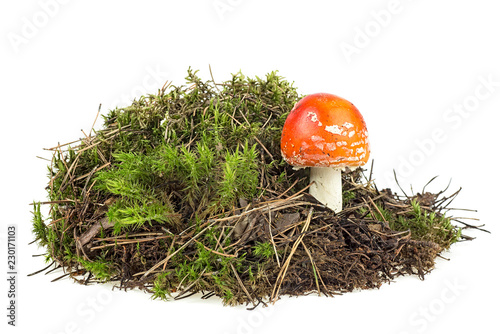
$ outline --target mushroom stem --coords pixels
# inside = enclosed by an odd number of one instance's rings
[[[309,187],[309,193],[313,196],[320,202],[337,213],[342,210],[342,189],[341,170],[340,168],[324,167],[311,167],[310,174],[310,180],[315,182]]]

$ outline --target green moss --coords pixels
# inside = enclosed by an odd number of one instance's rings
[[[43,220],[41,212],[41,207],[40,203],[33,202],[33,209],[32,228],[32,232],[35,236],[35,240],[42,246],[47,246],[49,242],[48,237],[48,229]]]
[[[257,242],[253,248],[253,251],[255,255],[261,257],[265,259],[268,259],[274,255],[274,250],[272,244],[268,242]]]
[[[273,215],[263,209],[260,215],[239,216],[248,206],[254,208],[267,200],[271,206],[304,189],[309,183],[307,169],[295,170],[282,159],[280,147],[281,131],[286,118],[300,97],[293,85],[273,71],[262,78],[252,78],[236,72],[230,80],[219,84],[202,80],[189,68],[185,86],[172,86],[136,100],[129,107],[113,109],[103,116],[104,126],[79,142],[55,148],[48,174],[48,196],[51,202],[47,225],[41,214],[39,202],[34,204],[32,231],[39,244],[47,248],[47,259],[76,271],[84,269],[98,281],[120,280],[124,287],[141,287],[153,292],[153,298],[167,299],[174,290],[188,287],[193,291],[211,291],[230,305],[249,302],[248,293],[258,300],[270,294],[280,269],[287,259],[300,228],[296,226],[285,233],[277,232],[281,214],[301,215],[302,222],[310,207],[317,210],[311,223],[314,235],[306,235],[293,255],[299,262],[290,264],[292,281],[286,282],[288,291],[295,293],[316,289],[322,284],[330,284],[329,289],[345,291],[362,281],[369,287],[378,286],[383,276],[378,272],[365,277],[347,278],[341,287],[339,277],[330,268],[343,264],[332,257],[355,248],[345,241],[358,237],[360,241],[375,240],[358,234],[369,229],[361,228],[345,232],[350,219],[357,219],[359,224],[386,222],[393,231],[387,231],[386,238],[394,231],[410,231],[412,240],[434,242],[444,249],[460,238],[461,230],[439,211],[422,207],[419,202],[395,199],[388,191],[381,196],[371,185],[361,185],[358,170],[344,175],[343,201],[346,209],[354,208],[347,220],[323,208],[304,192],[299,202],[287,203]],[[355,260],[365,245],[342,259],[354,259],[343,272],[355,273]],[[256,224],[245,233],[235,233],[237,223]],[[77,242],[90,232],[94,234],[82,248]],[[104,219],[113,227],[93,231]],[[279,240],[269,241],[269,226],[276,223],[270,236]],[[388,200],[398,203],[402,208],[388,206]],[[379,262],[362,266],[378,268]],[[384,245],[373,250],[394,249]],[[389,255],[391,266],[397,253]],[[155,271],[141,277],[155,265]],[[405,241],[396,236],[395,244]],[[396,264],[393,270],[403,270]],[[411,258],[412,264],[420,258]],[[425,269],[432,265],[428,260]],[[286,219],[280,223],[286,227]]]
[[[161,273],[157,275],[154,281],[152,289],[152,299],[158,299],[165,300],[166,302],[171,295],[172,286],[170,285],[170,281],[168,276],[170,275],[170,272],[166,273]]]
[[[116,276],[116,271],[112,262],[108,261],[103,258],[99,257],[93,261],[89,261],[82,258],[78,258],[79,263],[87,270],[93,274],[99,281],[104,282],[109,281],[115,274]]]
[[[451,219],[437,211],[422,208],[416,198],[409,199],[409,205],[398,210],[394,210],[394,207],[390,207],[383,201],[377,201],[374,203],[377,209],[370,210],[366,207],[362,207],[357,210],[359,214],[367,219],[372,219],[376,221],[382,221],[387,222],[390,228],[395,231],[410,231],[412,239],[420,241],[430,241],[438,244],[441,249],[446,249],[459,240],[461,236],[461,229],[451,223]]]
[[[408,229],[412,232],[412,237],[417,240],[437,242],[443,249],[449,248],[454,243],[460,239],[462,229],[451,224],[450,218],[438,212],[422,208],[417,200],[413,198],[410,202],[412,210],[403,214],[398,215],[389,221],[392,229],[399,231]]]

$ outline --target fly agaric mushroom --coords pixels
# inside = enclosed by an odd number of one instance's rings
[[[368,161],[370,152],[367,131],[365,121],[356,107],[348,101],[335,95],[324,93],[317,93],[305,97],[296,103],[284,123],[281,140],[281,153],[286,162],[296,167],[311,167],[310,174],[310,182],[314,181],[309,190],[310,194],[323,204],[336,212],[341,212],[342,206],[341,170],[347,167],[355,167],[363,165]]]

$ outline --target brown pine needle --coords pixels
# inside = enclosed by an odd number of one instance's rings
[[[305,250],[311,262],[313,273],[315,280],[317,290],[319,295],[321,296],[321,292],[318,280],[318,277],[320,277],[319,271],[317,269],[316,271],[316,266],[312,256],[308,249],[302,239],[301,242],[301,243]],[[322,280],[321,280],[323,285],[324,287],[324,284]]]
[[[273,304],[275,303],[279,294],[280,288],[289,266],[293,255],[304,236],[304,233],[308,228],[311,221],[313,209],[310,207],[307,218],[303,227],[301,231],[301,234],[294,243],[291,251],[288,257],[280,271],[277,278],[276,283],[271,294],[271,300]]]

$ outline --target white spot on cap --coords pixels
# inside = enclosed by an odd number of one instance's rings
[[[336,149],[336,144],[334,143],[327,143],[326,146],[329,151],[332,151]]]
[[[319,136],[313,135],[312,137],[311,135],[311,140],[315,142],[321,141],[325,141],[323,140],[325,139]]]
[[[345,141],[339,141],[337,142],[336,143],[336,144],[338,147],[347,145],[347,142]]]
[[[348,129],[353,127],[353,124],[349,123],[350,122],[346,122],[343,124],[343,128],[344,127]]]
[[[312,121],[315,122],[318,120],[316,113],[312,112],[308,112],[308,116],[310,116]]]
[[[325,127],[325,130],[333,134],[337,134],[339,135],[352,137],[355,133],[355,131],[350,131],[348,134],[347,130],[354,127],[353,124],[349,123],[350,122],[345,122],[342,126],[334,125]]]
[[[312,122],[318,122],[318,126],[322,126],[322,123],[318,121],[318,118],[316,113],[312,112],[308,112],[308,116],[310,117]]]
[[[351,145],[351,147],[356,146],[357,146],[364,143],[364,141],[359,141],[351,143],[350,147]]]
[[[326,125],[325,130],[333,134],[338,134],[340,135],[342,131],[339,126],[335,125],[331,125],[333,126],[327,126]]]

